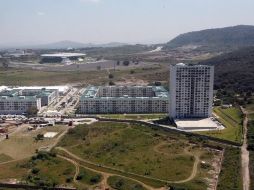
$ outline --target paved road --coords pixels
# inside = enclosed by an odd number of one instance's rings
[[[250,182],[249,165],[249,151],[247,149],[248,145],[247,138],[247,133],[248,127],[247,129],[248,119],[248,112],[246,111],[241,107],[241,109],[244,114],[243,131],[244,132],[243,139],[243,144],[241,148],[241,152],[242,166],[243,184],[243,190],[249,190],[250,186]]]

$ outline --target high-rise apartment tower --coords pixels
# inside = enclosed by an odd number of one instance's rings
[[[170,94],[169,116],[173,118],[201,118],[210,117],[212,114],[213,92],[214,72],[214,67],[205,65],[186,65],[182,63],[170,66],[170,87],[169,96]]]

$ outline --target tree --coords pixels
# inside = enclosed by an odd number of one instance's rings
[[[90,180],[91,183],[94,184],[98,183],[100,181],[101,177],[100,175],[94,175],[96,176],[92,176]]]
[[[2,62],[2,66],[6,71],[8,69],[9,65],[9,61],[6,59],[1,59],[0,61]]]
[[[44,139],[44,135],[42,134],[38,134],[35,139],[37,140],[35,141],[43,140]]]
[[[7,70],[9,66],[10,65],[6,62],[1,63],[3,64],[3,68],[6,70]]]
[[[134,74],[135,72],[136,71],[132,70],[131,69],[130,74]]]
[[[40,170],[39,168],[33,168],[32,171],[33,174],[38,174]]]
[[[115,78],[114,77],[114,75],[110,73],[108,77],[109,77],[109,79]]]
[[[117,67],[118,66],[120,65],[120,61],[118,60],[116,63]]]
[[[32,117],[37,115],[38,111],[38,109],[36,107],[32,106],[28,108],[27,113],[28,117]]]
[[[221,106],[222,102],[221,100],[215,100],[214,102],[214,106]]]
[[[130,62],[129,60],[125,60],[124,62],[123,60],[123,65],[125,66],[129,66]]]
[[[110,81],[109,84],[111,86],[115,85],[116,84],[112,81]]]
[[[161,86],[161,82],[157,81],[155,81],[154,84],[156,86]]]
[[[101,66],[97,66],[97,70],[101,70]]]

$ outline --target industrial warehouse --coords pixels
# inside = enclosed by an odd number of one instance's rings
[[[159,86],[101,86],[99,87],[91,86],[86,88],[83,94],[80,99],[80,113],[88,114],[101,113],[167,113],[169,106],[169,100],[168,93],[163,87]]]
[[[58,63],[65,64],[69,65],[67,64],[72,64],[72,61],[83,61],[83,60],[86,55],[87,54],[79,53],[56,53],[54,54],[42,54],[41,57],[41,61],[42,65],[44,63]]]

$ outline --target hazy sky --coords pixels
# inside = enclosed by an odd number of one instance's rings
[[[196,30],[219,27],[229,26],[243,24],[254,25],[254,0],[0,0],[0,45],[9,43],[20,44],[33,44],[53,42],[64,40],[70,40],[82,42],[105,43],[115,41],[119,42],[140,43],[155,43],[168,41],[180,33]]]

